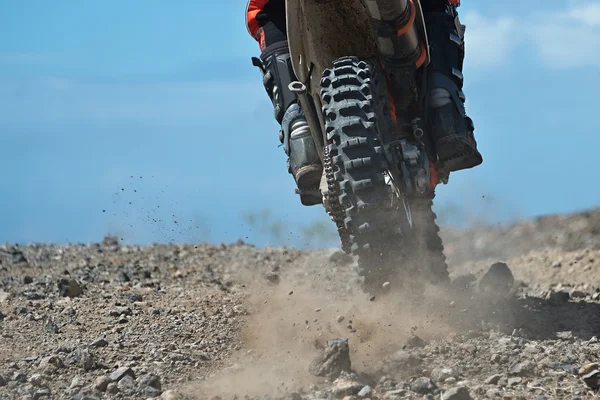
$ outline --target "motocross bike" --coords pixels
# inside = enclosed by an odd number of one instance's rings
[[[373,292],[398,278],[398,273],[423,276],[434,282],[447,282],[449,278],[442,243],[432,207],[436,184],[447,183],[449,175],[437,161],[433,143],[425,131],[427,116],[427,88],[426,71],[430,55],[423,14],[419,0],[287,0],[287,28],[292,64],[298,80],[289,86],[298,95],[324,167],[319,191],[326,209],[336,224],[343,250],[358,257],[360,274],[368,291]]]

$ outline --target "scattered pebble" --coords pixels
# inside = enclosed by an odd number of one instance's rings
[[[78,282],[73,279],[61,279],[58,284],[59,294],[64,297],[68,297],[73,298],[81,296],[83,294],[83,290]]]
[[[124,378],[126,376],[130,376],[130,377],[135,379],[135,375],[132,369],[128,367],[121,367],[112,372],[109,377],[112,383],[113,382],[117,382]]]
[[[410,387],[413,392],[423,395],[429,394],[434,392],[438,387],[433,383],[431,379],[427,377],[421,377],[412,382]]]
[[[443,400],[471,400],[472,398],[470,395],[468,388],[464,387],[454,387],[445,391],[442,396]]]

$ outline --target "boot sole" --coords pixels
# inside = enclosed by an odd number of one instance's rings
[[[452,172],[473,168],[483,163],[483,158],[478,151],[474,149],[466,146],[463,150],[454,156],[441,160],[441,162],[443,169]]]
[[[323,169],[321,165],[311,165],[299,169],[296,174],[296,179],[302,205],[311,206],[319,204],[322,204],[322,197],[320,194],[319,187]]]

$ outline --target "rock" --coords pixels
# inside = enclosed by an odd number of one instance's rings
[[[526,376],[532,373],[534,369],[534,364],[529,361],[525,361],[517,363],[516,363],[510,366],[509,371],[508,371],[510,375],[522,376]]]
[[[498,354],[492,354],[490,361],[497,364],[501,362],[502,357]]]
[[[45,327],[47,332],[54,334],[58,334],[60,331],[59,327],[58,326],[52,318],[48,318],[47,322]]]
[[[336,397],[341,398],[347,396],[351,396],[355,395],[359,393],[363,387],[363,385],[357,382],[355,378],[351,375],[347,373],[342,372],[339,378],[334,381],[332,387],[332,392]]]
[[[163,392],[160,398],[162,399],[160,400],[178,400],[182,399],[182,396],[177,393],[173,390],[168,390],[164,392]]]
[[[235,305],[233,308],[233,312],[237,315],[248,315],[248,311],[241,305]]]
[[[559,291],[557,292],[553,292],[550,294],[548,299],[550,304],[556,306],[560,306],[568,303],[570,296],[569,292]]]
[[[600,369],[600,363],[590,363],[581,367],[578,371],[578,375],[582,376],[585,375],[586,375],[593,371],[597,369]]]
[[[594,390],[600,389],[600,372],[599,370],[595,370],[582,377],[587,386]]]
[[[573,332],[571,331],[559,331],[561,332],[556,332],[556,337],[561,340],[569,341],[573,341],[574,339]]]
[[[72,380],[69,389],[80,389],[84,387],[86,383],[84,378],[81,376],[75,376]]]
[[[43,382],[43,376],[40,374],[33,374],[29,379],[29,383],[33,385],[34,386],[41,386]]]
[[[574,375],[577,375],[577,368],[573,365],[569,364],[557,363],[552,363],[547,366],[558,371],[564,371],[570,373]]]
[[[366,398],[371,396],[372,392],[373,391],[371,387],[367,385],[368,386],[364,386],[358,393],[357,396],[361,398]]]
[[[508,386],[508,378],[504,376],[503,376],[498,380],[497,385],[501,387],[505,387]]]
[[[124,283],[132,281],[131,280],[129,276],[128,276],[126,272],[120,270],[117,276],[117,280]]]
[[[106,376],[100,376],[95,380],[93,385],[94,389],[95,389],[101,392],[105,392],[106,391],[108,386],[111,382],[109,378]]]
[[[496,385],[501,378],[502,376],[498,374],[488,377],[484,382],[485,384],[492,385]]]
[[[85,371],[89,371],[93,368],[95,363],[93,357],[87,349],[77,348],[73,353],[73,357],[76,364]]]
[[[60,368],[64,368],[65,367],[64,363],[60,357],[56,356],[50,356],[43,358],[40,362],[40,368],[44,369],[50,367]]]
[[[0,290],[0,303],[6,302],[10,296],[10,294],[4,291]]]
[[[128,367],[121,367],[114,371],[110,374],[109,379],[113,382],[117,382],[124,378],[125,376],[129,376],[134,379],[135,379],[135,375],[132,369]]]
[[[0,375],[0,387],[3,387],[7,385],[7,384],[6,380],[3,378],[4,377]]]
[[[52,394],[50,390],[46,388],[45,388],[35,392],[32,397],[32,400],[38,400],[46,398],[50,398]]]
[[[119,392],[118,383],[116,382],[111,382],[111,383],[107,385],[106,392],[106,393],[111,394],[116,394]]]
[[[76,314],[76,310],[74,308],[70,307],[66,307],[61,313],[61,314],[69,316],[75,316]]]
[[[23,372],[18,371],[13,374],[12,380],[18,382],[23,383],[27,382],[27,374]]]
[[[394,390],[391,390],[386,392],[383,396],[383,400],[399,400],[407,398],[408,393],[407,390],[403,389],[398,389]]]
[[[415,335],[413,335],[408,339],[407,344],[407,346],[414,348],[420,348],[425,347],[426,343],[424,340],[419,337]]]
[[[457,376],[456,371],[451,368],[435,368],[431,373],[431,379],[436,382],[443,382],[447,379],[451,377],[454,378]]]
[[[500,262],[492,265],[486,274],[483,276],[479,282],[478,287],[481,292],[503,295],[510,293],[514,284],[514,277],[510,269],[507,264]]]
[[[426,377],[421,377],[412,382],[410,387],[413,392],[423,395],[429,394],[434,392],[438,387],[433,383],[431,379]]]
[[[351,363],[349,350],[348,339],[341,338],[343,339],[335,339],[328,341],[326,347],[311,363],[309,367],[309,372],[313,375],[323,377],[336,378],[344,371],[349,372],[351,369]]]
[[[508,379],[508,386],[515,386],[521,383],[522,383],[523,379],[520,377],[512,377]]]
[[[141,302],[143,301],[143,296],[139,294],[135,293],[130,293],[128,297],[130,302],[132,303]]]
[[[27,300],[34,301],[42,300],[46,298],[46,296],[40,293],[36,292],[29,292],[25,294],[27,299]]]
[[[133,314],[131,308],[123,306],[117,306],[109,311],[109,315],[113,317],[120,317],[121,315],[125,315],[129,316]]]
[[[580,290],[573,290],[570,295],[572,299],[573,298],[585,298],[589,295],[588,294]]]
[[[135,383],[133,377],[130,375],[125,375],[118,381],[117,386],[120,392],[127,395],[133,394],[135,391]]]
[[[443,400],[472,400],[469,391],[466,387],[455,387],[443,392],[442,397]]]
[[[401,368],[406,367],[415,367],[419,366],[422,362],[422,360],[414,355],[411,351],[401,350],[396,353],[392,356],[391,361],[397,366]]]
[[[22,251],[16,246],[12,246],[6,250],[0,249],[0,264],[4,263],[10,265],[22,263],[26,263],[28,262]]]
[[[160,378],[158,376],[151,374],[143,376],[139,379],[138,386],[138,391],[146,396],[155,397],[161,394],[162,390]]]
[[[90,344],[90,347],[95,348],[99,348],[108,346],[108,342],[103,338],[99,338]]]
[[[16,306],[15,309],[18,314],[28,314],[30,312],[29,308],[22,306]]]
[[[73,279],[61,279],[58,284],[59,292],[62,297],[68,297],[73,298],[81,296],[83,294],[83,290],[77,281]]]

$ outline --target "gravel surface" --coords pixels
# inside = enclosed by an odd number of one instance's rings
[[[406,281],[406,287],[386,287],[386,293],[373,299],[361,292],[354,261],[335,250],[308,251],[280,248],[258,248],[240,242],[228,245],[177,245],[125,246],[108,236],[99,244],[0,246],[0,399],[151,399],[259,398],[303,400],[332,399],[562,399],[593,398],[600,385],[600,229],[600,211],[567,216],[552,216],[503,228],[478,228],[464,232],[444,231],[454,284],[452,288],[422,287]]]

